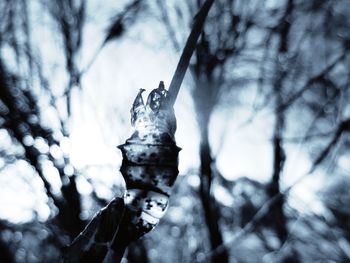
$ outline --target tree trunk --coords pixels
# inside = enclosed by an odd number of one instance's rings
[[[284,128],[284,116],[282,112],[276,112],[276,118],[274,131],[273,144],[273,170],[272,179],[268,187],[268,194],[270,198],[272,198],[277,195],[281,196],[273,204],[270,211],[270,216],[272,217],[276,233],[281,243],[282,243],[286,240],[288,235],[287,222],[284,212],[284,197],[281,193],[280,188],[280,179],[286,158],[285,153],[283,147],[283,141],[282,136]]]
[[[220,216],[217,205],[215,199],[211,197],[210,191],[212,179],[212,171],[211,167],[213,160],[211,155],[208,137],[208,124],[202,126],[200,149],[200,171],[201,175],[200,188],[200,194],[201,202],[203,207],[206,224],[208,229],[211,248],[213,250],[222,245],[223,241],[222,234],[220,230],[219,221]],[[229,262],[229,257],[226,248],[219,253],[212,256],[211,261],[213,263],[224,263]]]

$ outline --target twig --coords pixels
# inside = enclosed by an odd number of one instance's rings
[[[205,19],[214,0],[206,0],[206,1],[196,16],[194,24],[183,51],[169,88],[168,101],[171,106],[174,104],[182,82],[198,39],[203,27]],[[123,202],[123,210],[119,216],[120,216],[116,229],[108,229],[114,231],[113,240],[106,240],[108,243],[107,255],[104,256],[103,263],[120,262],[123,256],[125,250],[131,241],[135,239],[133,235],[136,235],[128,227],[131,221],[131,213],[128,207],[125,207]],[[76,251],[82,250],[87,253],[78,241],[74,243],[76,244]],[[92,231],[99,231],[100,225],[90,227],[95,229]],[[68,262],[77,262],[75,258],[70,260],[68,255],[67,258]],[[87,237],[87,242],[95,242],[91,237]],[[112,208],[107,207],[105,211],[109,212]],[[89,243],[89,250],[94,244]],[[74,251],[71,245],[70,251]],[[97,220],[95,216],[92,221]],[[79,254],[78,256],[80,261]]]
[[[176,69],[169,87],[168,100],[169,105],[173,106],[177,97],[178,93],[186,72],[189,65],[190,59],[193,53],[198,39],[203,27],[205,20],[210,9],[214,1],[215,0],[207,0],[203,5],[200,10],[195,17],[194,24],[190,34],[187,40],[181,56]]]

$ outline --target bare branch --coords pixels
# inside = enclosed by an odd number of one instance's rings
[[[339,141],[341,137],[344,132],[349,132],[350,130],[350,118],[341,122],[337,128],[332,139],[331,140],[325,148],[318,156],[315,160],[312,167],[309,172],[309,173],[313,173],[313,172],[317,167],[318,165],[322,163],[329,154],[332,149]]]
[[[320,72],[314,76],[307,80],[307,82],[294,94],[289,97],[286,102],[279,106],[277,110],[282,111],[284,111],[303,95],[307,90],[311,88],[313,83],[314,83],[318,80],[323,77],[327,74],[342,60],[346,57],[347,53],[346,50],[342,55],[338,56],[335,60]]]

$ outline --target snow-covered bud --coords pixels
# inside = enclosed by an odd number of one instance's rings
[[[135,130],[131,137],[127,140],[125,144],[119,146],[123,156],[121,171],[126,183],[127,190],[125,202],[134,213],[132,220],[133,224],[139,233],[145,233],[150,231],[159,221],[164,215],[168,205],[168,201],[172,187],[178,174],[178,155],[180,148],[176,146],[175,139],[176,121],[173,108],[167,104],[166,98],[167,94],[162,81],[159,86],[150,93],[145,105],[142,96],[143,89],[141,89],[134,102],[131,111],[131,122]]]

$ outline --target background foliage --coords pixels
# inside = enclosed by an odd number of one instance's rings
[[[300,0],[269,1],[251,0],[216,0],[211,11],[191,62],[190,70],[175,109],[178,120],[177,141],[183,152],[180,158],[180,173],[166,217],[154,231],[131,246],[126,257],[129,262],[346,262],[350,261],[349,188],[350,155],[349,150],[350,112],[349,103],[350,63],[349,59],[350,25],[348,1]],[[121,176],[117,171],[122,159],[114,147],[130,136],[129,109],[138,88],[155,88],[159,80],[164,79],[168,83],[196,13],[202,1],[164,1],[140,0],[128,1],[60,0],[45,1],[0,0],[0,179],[1,185],[0,262],[58,262],[64,248],[84,227],[94,213],[124,191]]]

